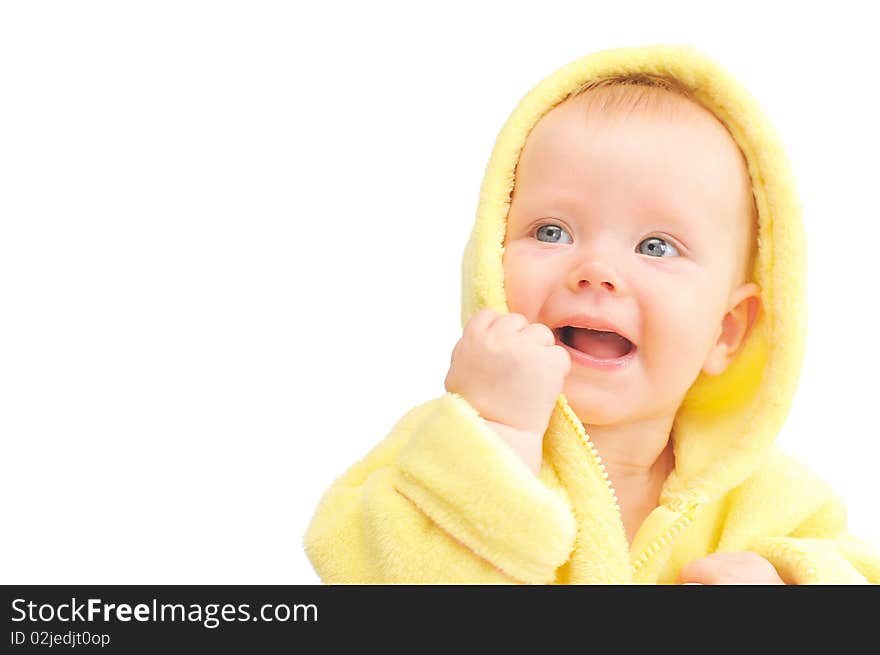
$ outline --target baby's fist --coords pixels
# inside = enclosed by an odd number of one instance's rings
[[[453,350],[450,368],[445,381],[446,390],[457,393],[466,399],[484,419],[542,436],[571,367],[570,356],[564,348],[556,344],[553,332],[545,325],[538,323],[531,324],[524,315],[513,313],[501,314],[490,309],[483,309],[473,316],[465,327],[463,335]]]
[[[679,576],[679,583],[684,584],[722,585],[726,584],[749,585],[767,584],[774,585],[781,585],[785,584],[771,563],[755,553],[745,552],[719,552],[691,562],[683,567]]]

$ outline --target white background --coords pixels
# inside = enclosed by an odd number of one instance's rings
[[[460,265],[487,159],[499,130],[522,95],[557,68],[594,50],[632,45],[689,44],[702,49],[743,81],[764,107],[788,149],[803,201],[809,242],[809,342],[801,386],[780,442],[830,481],[848,504],[852,532],[880,546],[877,312],[879,102],[875,77],[880,48],[866,3],[838,2],[815,9],[806,3],[550,2],[535,3],[381,3],[5,2],[0,14],[0,583],[318,583],[302,549],[302,536],[323,490],[382,438],[409,407],[441,394],[452,347],[459,336]]]

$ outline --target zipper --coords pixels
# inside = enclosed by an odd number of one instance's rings
[[[580,419],[572,416],[573,411],[565,400],[562,411],[569,423],[575,430],[591,455],[604,481],[617,514],[620,533],[627,550],[627,557],[631,555],[620,506],[612,483],[599,453],[595,446],[589,438]],[[647,547],[636,561],[629,563],[633,576],[646,564],[655,553],[667,545],[677,534],[694,520],[699,503],[689,501],[682,510],[673,510],[681,515],[657,538]]]
[[[597,466],[604,481],[617,514],[619,531],[625,545],[629,543],[626,534],[622,514],[617,496],[601,457],[586,433],[583,425],[579,418],[572,416],[573,411],[566,401],[562,401],[564,415],[592,456],[594,462]]]
[[[679,518],[675,520],[659,537],[646,548],[638,560],[632,563],[632,567],[634,574],[659,550],[665,547],[671,539],[694,520],[696,507],[695,505]]]

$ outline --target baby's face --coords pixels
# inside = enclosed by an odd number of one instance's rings
[[[568,319],[580,314],[608,322],[635,345],[629,358],[618,358],[629,346],[620,339],[603,343],[587,333],[557,330],[557,343],[563,342],[607,360],[624,361],[622,366],[596,367],[574,360],[563,393],[584,424],[603,425],[673,415],[701,369],[711,373],[707,357],[718,341],[725,315],[743,287],[749,231],[750,182],[738,149],[724,127],[706,111],[694,106],[686,118],[663,118],[638,112],[622,117],[591,108],[588,121],[583,105],[577,99],[560,104],[540,120],[528,137],[519,161],[508,221],[503,262],[508,309],[553,328],[571,323]]]

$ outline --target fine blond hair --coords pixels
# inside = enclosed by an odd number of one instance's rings
[[[569,99],[600,89],[609,89],[609,92],[592,95],[601,102],[602,108],[622,108],[637,109],[640,104],[649,109],[672,106],[666,94],[654,92],[648,89],[658,89],[678,95],[698,104],[691,89],[675,78],[647,73],[633,73],[590,80],[584,83],[569,95]]]

